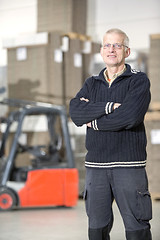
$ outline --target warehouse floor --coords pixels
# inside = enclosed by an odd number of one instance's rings
[[[84,204],[83,200],[79,200],[77,206],[73,208],[64,208],[60,207],[56,208],[27,209],[21,209],[15,210],[8,212],[0,212],[0,240],[11,240],[9,239],[18,240],[87,240],[87,218],[85,213]],[[151,222],[152,226],[152,230],[153,240],[160,240],[160,201],[153,200],[153,219]],[[116,205],[115,203],[113,205],[115,218],[114,225],[111,234],[111,240],[125,240],[124,233],[123,224]]]

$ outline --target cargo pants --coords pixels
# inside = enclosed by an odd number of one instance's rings
[[[113,218],[112,205],[114,199],[116,202],[123,220],[127,240],[151,240],[150,224],[149,221],[152,217],[152,207],[151,198],[148,189],[148,181],[145,168],[122,168],[102,169],[86,168],[86,182],[84,194],[85,204],[86,208],[86,212],[88,216],[88,228],[89,240],[109,240],[110,238],[109,234],[112,227],[113,222]]]

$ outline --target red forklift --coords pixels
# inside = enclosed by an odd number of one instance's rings
[[[48,103],[35,102],[15,99],[5,99],[0,102],[0,104],[5,104],[11,107],[14,107],[14,110],[10,112],[6,119],[1,120],[1,124],[5,129],[2,134],[0,150],[0,211],[4,211],[24,207],[42,207],[61,206],[72,207],[77,204],[78,196],[78,171],[75,167],[75,165],[71,146],[65,107],[53,105]],[[38,117],[41,121],[40,125],[43,129],[46,124],[47,131],[44,132],[48,134],[47,139],[43,134],[36,138],[34,134],[29,132],[30,136],[30,141],[27,140],[28,133],[25,127],[28,129],[31,125],[37,126],[39,122]],[[26,161],[26,158],[27,153],[29,157]],[[32,141],[33,135],[35,139]],[[36,139],[39,143],[35,143]]]

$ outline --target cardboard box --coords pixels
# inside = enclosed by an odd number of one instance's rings
[[[151,87],[152,101],[155,102],[160,102],[160,77],[159,79],[160,73],[160,34],[152,34],[154,35],[150,35],[150,50],[148,62],[149,75],[148,73],[151,83]]]
[[[159,170],[160,168],[160,123],[160,113],[159,111],[155,111],[153,112],[149,112],[146,114],[145,121],[146,130],[147,138],[147,169],[149,184],[149,189],[152,195],[158,194],[160,198],[160,184],[159,186],[160,178]]]
[[[77,32],[82,34],[86,34],[87,9],[87,1],[85,0],[44,0],[38,0],[37,4],[38,6],[38,20],[37,18],[38,26],[38,32],[42,32],[45,31],[50,32],[54,31],[61,30],[65,32],[71,32],[69,31]]]
[[[62,71],[63,63],[63,59],[59,60],[56,59],[56,53],[59,51],[62,55],[61,46],[61,32],[56,32],[48,34],[48,39],[46,44],[36,44],[30,45],[26,42],[26,46],[14,46],[8,48],[8,97],[35,101],[50,102],[56,104],[63,104],[63,92],[64,94],[63,85],[63,76]]]
[[[82,60],[81,45],[81,41],[78,39],[69,39],[69,49],[68,51],[64,53],[64,62],[63,69],[64,73],[63,78],[64,76],[65,97],[66,99],[74,97],[78,91],[79,91],[82,86]]]
[[[70,99],[73,98],[82,86],[86,78],[92,74],[89,72],[90,64],[95,53],[99,52],[100,48],[100,44],[92,42],[89,36],[88,36],[74,32],[65,33],[61,31],[55,31],[53,32],[47,33],[47,37],[42,33],[38,33],[33,39],[35,39],[32,45],[28,35],[26,43],[24,39],[20,41],[16,40],[20,45],[8,45],[8,97],[34,101],[48,102],[60,105],[66,105],[67,109],[68,109]],[[43,38],[42,44],[38,37],[41,34]]]
[[[47,44],[42,46],[29,47],[25,47],[27,54],[25,59],[23,60],[18,60],[17,53],[17,51],[21,48],[14,48],[8,49],[8,94],[9,98],[14,98],[30,100],[36,101],[37,99],[41,100],[47,95],[48,85],[47,83],[48,81],[47,75],[48,71],[47,56],[48,52],[48,48]]]

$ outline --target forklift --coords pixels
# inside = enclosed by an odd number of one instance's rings
[[[19,208],[36,207],[45,207],[60,206],[71,207],[76,206],[78,199],[78,171],[75,166],[70,140],[66,110],[64,106],[53,105],[49,103],[35,102],[25,100],[11,99],[2,99],[0,104],[8,105],[15,110],[11,111],[6,119],[1,119],[1,125],[3,129],[2,133],[0,151],[0,211],[5,211]],[[31,126],[35,128],[40,124],[40,129],[44,129],[44,133],[42,133],[35,138],[36,134],[28,130]]]

